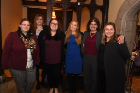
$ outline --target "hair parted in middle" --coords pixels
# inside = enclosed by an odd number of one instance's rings
[[[91,31],[90,28],[91,21],[92,22],[96,22],[97,26],[98,26],[96,30],[99,31],[100,31],[100,21],[95,17],[92,18],[88,21],[86,29],[87,31]]]
[[[101,44],[105,45],[106,39],[107,41],[107,35],[106,37],[105,32],[106,26],[110,25],[114,28],[114,32],[113,37],[112,35],[109,41],[110,42],[115,42],[117,39],[118,38],[116,34],[116,30],[115,23],[111,22],[108,22],[104,27],[101,40]]]
[[[61,40],[60,31],[61,33],[59,21],[56,19],[51,19],[49,23],[48,30],[46,35],[46,39],[49,40],[55,39],[54,40],[56,41]],[[53,37],[53,39],[51,35],[51,30],[50,25],[52,21],[52,20],[56,20],[58,23],[58,30],[57,28],[56,33]]]
[[[42,17],[42,27],[43,25],[44,20],[43,15],[39,14],[36,14],[35,19],[34,17],[34,22],[32,31],[34,34],[37,28],[37,26],[36,22],[37,18]]]
[[[81,34],[79,30],[79,26],[78,21],[74,20],[72,21],[71,21],[67,30],[67,31],[64,44],[66,44],[67,40],[68,40],[69,43],[70,37],[72,35],[71,26],[72,22],[76,22],[77,24],[77,26],[76,31],[74,37],[75,35],[75,43],[76,41],[79,46],[81,43],[81,38],[82,38]]]
[[[25,21],[28,21],[30,23],[28,24],[32,24],[30,22],[27,18],[23,18],[20,22],[19,25],[23,25],[21,24]],[[31,37],[32,35],[31,29],[29,29],[29,31],[27,33],[27,37]],[[19,36],[21,35],[19,34],[23,31],[21,31],[21,26],[20,28],[19,26],[17,31]]]

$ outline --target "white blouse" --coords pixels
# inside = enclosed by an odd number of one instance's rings
[[[34,67],[33,66],[33,61],[30,49],[27,49],[27,63],[26,68]]]

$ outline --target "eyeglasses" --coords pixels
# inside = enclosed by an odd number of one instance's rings
[[[96,26],[98,24],[89,24],[91,25],[95,25]]]
[[[31,25],[22,24],[21,25],[25,26],[29,26]]]
[[[43,19],[36,18],[38,19],[35,20],[39,20],[42,21]]]
[[[50,23],[53,25],[58,26],[58,23]]]

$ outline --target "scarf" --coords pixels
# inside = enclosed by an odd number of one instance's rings
[[[20,37],[24,43],[26,48],[26,49],[30,49],[30,50],[32,54],[35,48],[36,50],[36,43],[33,36],[27,37],[29,36],[26,36],[22,33],[20,33]]]

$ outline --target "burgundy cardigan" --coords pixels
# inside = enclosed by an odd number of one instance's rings
[[[3,46],[2,61],[2,67],[3,69],[7,69],[11,68],[12,69],[26,71],[27,57],[27,50],[22,40],[19,36],[17,31],[15,32],[10,32],[5,41],[4,48]],[[34,49],[33,53],[31,53],[33,61],[33,69],[37,64],[38,66],[40,61],[39,56],[39,47],[37,39],[35,34],[33,34],[36,44],[36,49]]]

